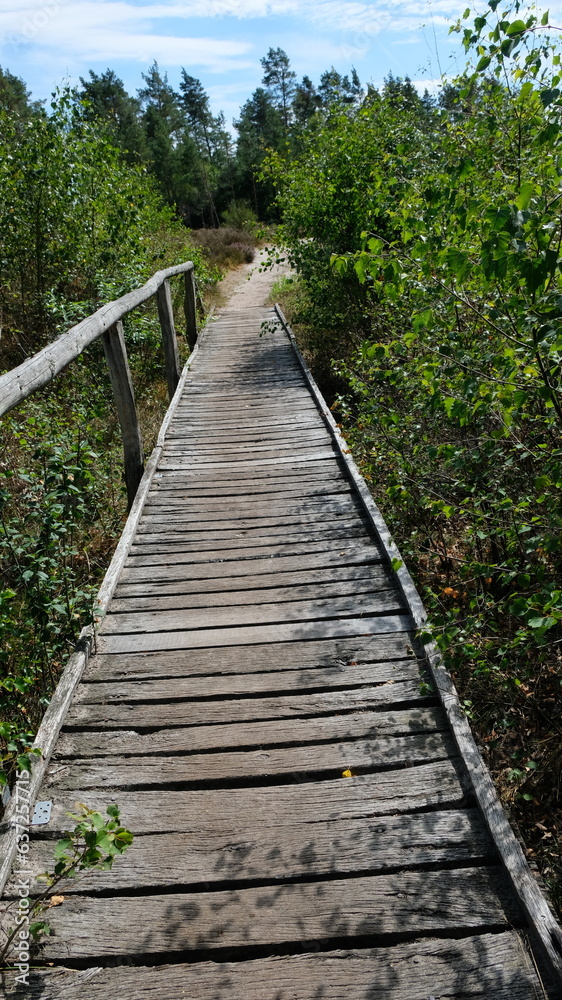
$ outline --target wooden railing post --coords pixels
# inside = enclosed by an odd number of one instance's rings
[[[176,390],[181,374],[176,333],[174,323],[171,293],[169,282],[166,278],[162,283],[157,292],[157,301],[159,318],[161,327],[169,398],[172,399]]]
[[[190,349],[193,350],[196,344],[197,338],[196,290],[194,272],[192,268],[185,272],[185,282],[184,309],[186,325],[186,336]]]
[[[130,510],[144,470],[142,438],[135,401],[134,393],[125,345],[122,321],[118,322],[102,334],[103,347],[109,370],[123,441],[125,476],[129,510]]]

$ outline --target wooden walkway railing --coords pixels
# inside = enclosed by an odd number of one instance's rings
[[[124,453],[125,477],[130,509],[144,471],[143,446],[123,333],[123,320],[132,310],[156,295],[164,352],[166,376],[170,401],[175,393],[181,374],[169,279],[183,273],[185,282],[184,307],[187,343],[193,350],[197,337],[196,300],[193,262],[187,262],[158,272],[143,286],[105,305],[16,368],[0,376],[0,417],[48,383],[97,339],[102,338],[122,434]]]
[[[42,731],[50,758],[34,778],[40,799],[53,801],[50,821],[32,829],[28,871],[32,881],[49,866],[53,844],[76,800],[99,808],[115,800],[136,840],[114,869],[59,888],[65,902],[48,912],[53,933],[39,950],[44,967],[32,973],[26,991],[4,977],[7,997],[161,1000],[521,1000],[562,996],[562,934],[507,823],[462,713],[451,682],[434,652],[415,639],[424,611],[405,567],[391,569],[398,554],[282,319],[274,310],[225,311],[206,328],[182,377],[100,598],[103,615],[92,656],[88,645],[70,662]],[[4,865],[6,900],[17,898],[17,880]],[[276,329],[258,337],[264,320]]]

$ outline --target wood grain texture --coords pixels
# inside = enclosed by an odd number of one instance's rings
[[[218,653],[216,649],[191,650],[188,654],[181,651],[150,653],[98,654],[89,661],[86,679],[94,681],[126,679],[149,680],[170,677],[206,676],[287,670],[325,669],[412,658],[414,638],[406,633],[397,634],[331,638],[307,642],[294,642],[274,644],[260,643],[249,648],[235,645],[222,648]]]
[[[330,740],[376,739],[390,735],[405,735],[446,730],[446,722],[441,708],[422,706],[399,710],[362,711],[355,713],[296,719],[287,719],[221,724],[191,727],[165,727],[151,731],[147,734],[133,730],[69,730],[61,733],[57,747],[57,758],[114,756],[123,754],[138,755],[169,755],[207,750],[244,748],[249,749],[291,745],[298,746]]]
[[[198,563],[196,573],[204,575],[215,575],[221,568],[223,573],[243,574],[256,572],[255,560],[267,558],[269,570],[290,569],[303,564],[297,561],[300,556],[308,556],[312,566],[329,566],[332,561],[344,566],[351,562],[383,562],[381,552],[359,529],[344,536],[334,532],[335,537],[309,541],[285,541],[282,536],[258,539],[261,544],[231,538],[228,547],[214,542],[179,542],[175,549],[169,545],[165,551],[152,553],[149,549],[135,548],[128,557],[126,570],[132,571],[143,566],[155,567],[148,574],[145,569],[140,578],[146,581],[147,575],[152,580],[158,579],[158,567],[167,567],[165,578],[172,578],[182,565],[193,566]],[[221,563],[213,571],[201,563]],[[314,561],[314,556],[319,554],[321,558]],[[287,558],[292,562],[281,562]]]
[[[133,680],[119,683],[115,680],[109,683],[82,683],[76,691],[75,704],[113,704],[125,701],[178,700],[187,701],[198,698],[231,697],[269,692],[284,693],[369,685],[409,680],[415,681],[420,679],[419,666],[415,659],[408,660],[348,665],[338,664],[325,668],[319,667],[308,670],[278,670],[263,672],[249,671],[239,674],[179,677],[147,681]]]
[[[179,524],[176,532],[170,532],[169,528],[151,533],[139,533],[132,548],[131,557],[145,558],[154,555],[181,553],[242,549],[238,556],[244,557],[244,551],[251,552],[255,547],[282,548],[286,551],[288,546],[315,544],[333,541],[337,545],[342,541],[355,538],[363,539],[367,546],[371,540],[369,534],[359,520],[335,519],[331,522],[316,524],[310,527],[298,525],[262,526],[245,529],[234,526],[230,529],[214,525],[206,530],[201,522],[194,529],[187,523]]]
[[[273,749],[224,753],[179,755],[171,758],[103,758],[99,761],[78,759],[70,761],[59,760],[51,762],[44,780],[44,787],[59,791],[104,787],[110,789],[161,788],[227,780],[299,776],[299,780],[307,780],[321,774],[336,778],[348,770],[358,774],[381,768],[400,767],[445,760],[456,752],[453,741],[441,732],[409,736],[395,736],[373,740],[326,744],[277,750]]]
[[[118,634],[122,636],[132,633],[136,636],[142,633],[169,632],[178,630],[218,628],[276,622],[294,622],[366,615],[382,615],[402,611],[403,598],[394,591],[379,590],[365,593],[352,593],[342,597],[333,597],[316,600],[290,600],[262,603],[253,595],[244,595],[244,603],[222,607],[188,608],[168,610],[160,609],[108,614],[102,624],[99,635]]]
[[[425,939],[373,949],[305,953],[240,962],[208,962],[147,967],[90,968],[84,971],[50,969],[31,973],[30,986],[19,990],[13,984],[13,976],[5,981],[8,1000],[85,1000],[105,1000],[110,997],[144,1000],[263,1000],[390,1000],[513,1000],[543,1000],[544,995],[523,941],[515,930],[499,933],[470,936],[459,939]]]
[[[488,863],[495,859],[493,843],[484,829],[475,809],[430,812],[370,819],[329,820],[312,825],[300,823],[284,827],[282,840],[275,829],[248,824],[245,830],[237,830],[235,835],[209,832],[204,839],[191,832],[142,836],[135,839],[130,849],[118,859],[110,872],[93,872],[77,880],[69,879],[57,887],[61,893],[113,893],[144,888],[213,884],[246,880],[267,880],[365,871],[412,870],[419,866]],[[31,845],[26,871],[33,882],[31,892],[36,895],[43,891],[44,884],[35,877],[47,870],[52,862],[52,840],[34,840]],[[17,896],[18,881],[15,877],[6,887],[6,898]]]
[[[66,727],[115,728],[151,728],[181,725],[208,725],[234,721],[302,717],[348,711],[367,710],[386,705],[398,706],[402,703],[423,702],[420,692],[420,679],[416,676],[409,681],[385,683],[375,686],[311,693],[265,697],[231,698],[226,697],[222,700],[194,700],[190,702],[135,702],[104,705],[94,704],[83,705],[73,704],[66,717]]]
[[[308,621],[273,624],[247,625],[239,627],[139,634],[133,635],[102,635],[98,636],[97,649],[102,653],[118,653],[157,650],[211,648],[242,644],[251,645],[255,643],[309,640],[344,636],[392,633],[413,630],[410,615],[391,615],[376,617],[328,619],[321,621]]]
[[[188,607],[223,607],[248,601],[250,594],[261,603],[277,602],[288,599],[324,598],[391,589],[391,573],[386,567],[368,566],[328,568],[298,573],[276,574],[239,578],[225,577],[219,580],[148,583],[120,590],[118,597],[114,597],[111,610],[113,614],[130,611],[159,610]]]
[[[508,888],[505,874],[500,867],[460,869],[438,872],[385,874],[327,881],[199,893],[172,893],[141,898],[94,898],[86,896],[71,896],[49,912],[51,935],[40,948],[44,960],[63,959],[68,955],[68,941],[72,941],[72,956],[94,959],[103,956],[166,954],[250,945],[317,942],[367,936],[380,938],[381,945],[389,935],[406,932],[413,935],[475,929],[507,928],[521,922],[521,915]]]
[[[117,797],[123,823],[135,834],[193,831],[203,838],[211,831],[233,834],[239,829],[246,829],[250,821],[258,826],[280,829],[295,822],[314,824],[332,819],[365,818],[439,808],[459,808],[466,805],[464,789],[457,772],[458,760],[449,760],[370,775],[300,783],[297,774],[294,783],[268,786],[203,790],[167,790],[165,795],[158,791],[120,791]],[[68,827],[68,813],[73,811],[77,799],[94,809],[109,799],[107,791],[102,787],[97,789],[63,792],[54,796],[50,822],[42,828],[43,835],[57,834]]]
[[[129,511],[131,508],[144,471],[143,443],[126,349],[122,322],[118,321],[115,325],[105,332],[102,337],[103,348],[108,368],[121,431],[124,455],[124,467]]]
[[[174,395],[181,376],[177,339],[174,320],[171,291],[169,282],[166,278],[160,286],[156,294],[158,313],[160,324],[165,363],[165,367],[169,398],[172,399]]]
[[[290,572],[306,569],[327,568],[332,566],[343,567],[369,565],[382,562],[381,553],[373,547],[367,548],[353,539],[346,539],[342,545],[326,547],[326,543],[310,543],[306,545],[294,545],[289,553],[279,552],[266,547],[264,552],[253,551],[251,557],[241,558],[236,550],[229,560],[223,551],[221,558],[214,559],[195,553],[185,556],[181,554],[164,564],[152,564],[149,575],[141,563],[132,563],[128,560],[120,576],[121,585],[146,583],[148,575],[151,583],[185,580],[212,580],[223,578],[254,576],[264,574],[268,577],[274,574]]]

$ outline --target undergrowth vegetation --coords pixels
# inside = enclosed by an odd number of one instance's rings
[[[93,599],[126,515],[126,498],[123,481],[121,439],[101,344],[97,342],[51,384],[0,420],[3,444],[0,470],[0,784],[12,781],[17,767],[29,767],[29,747],[59,675],[82,627],[91,622]],[[217,274],[168,207],[164,207],[153,182],[144,169],[126,164],[104,125],[90,119],[66,91],[54,99],[49,117],[40,111],[28,116],[0,111],[0,309],[1,313],[0,370],[10,369],[103,304],[140,285],[157,270],[192,258],[201,291]],[[149,455],[167,404],[158,319],[153,302],[136,310],[125,321],[126,340],[146,451]],[[177,283],[175,309],[181,333],[181,285]]]
[[[358,108],[341,107],[303,140],[303,154],[295,160],[273,153],[264,169],[277,186],[281,217],[280,244],[300,277],[285,287],[304,347],[331,396],[354,452],[418,582],[430,616],[427,634],[438,644],[454,677],[504,799],[523,828],[527,845],[559,904],[562,900],[560,780],[562,776],[561,728],[562,688],[562,254],[562,157],[560,53],[548,34],[548,14],[541,20],[490,0],[484,15],[456,26],[475,62],[463,77],[445,86],[436,108],[404,89],[370,94]]]

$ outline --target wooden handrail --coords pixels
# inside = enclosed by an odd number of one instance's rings
[[[141,435],[123,334],[122,319],[135,308],[156,294],[163,341],[166,375],[170,400],[174,394],[180,375],[177,341],[168,279],[181,274],[185,274],[184,308],[187,340],[191,349],[195,346],[197,336],[196,313],[196,298],[193,263],[189,261],[157,272],[141,287],[106,304],[17,367],[0,376],[0,417],[51,381],[55,376],[82,353],[85,348],[102,336],[122,434],[123,441],[128,502],[130,508],[144,470]]]

